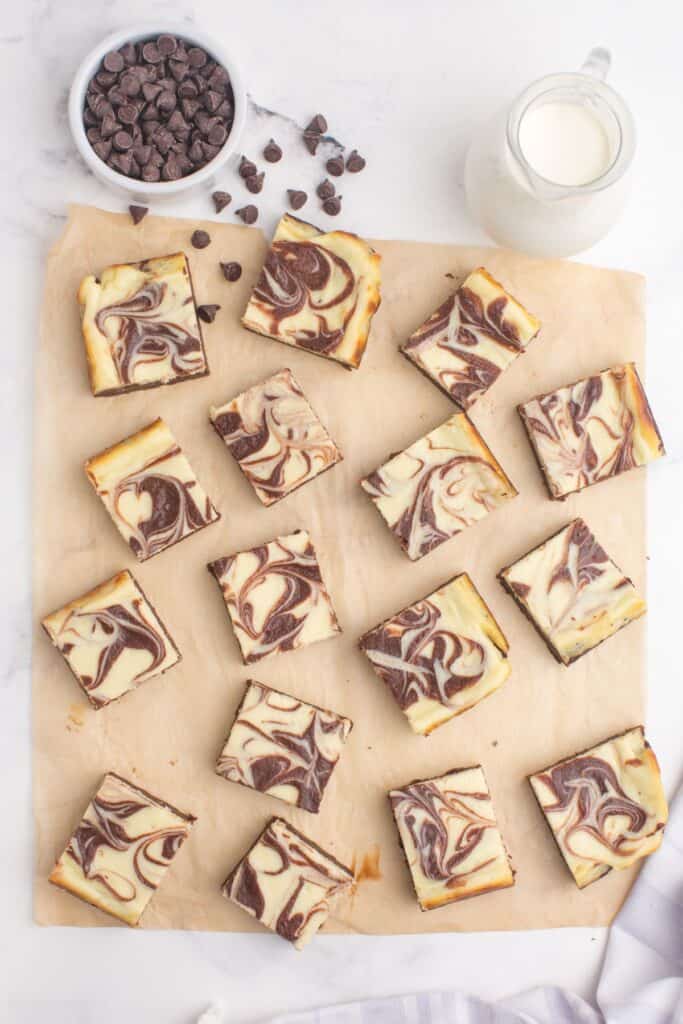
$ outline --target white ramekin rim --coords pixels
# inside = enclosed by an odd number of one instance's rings
[[[117,191],[136,197],[156,198],[171,197],[210,182],[236,149],[246,120],[247,97],[239,64],[228,50],[190,23],[160,19],[152,22],[133,25],[110,34],[88,53],[79,66],[70,89],[68,111],[70,129],[79,154],[92,172],[102,181]],[[219,154],[198,171],[174,181],[150,183],[128,177],[110,168],[93,150],[87,138],[82,116],[87,87],[106,53],[130,41],[136,41],[163,33],[172,34],[202,47],[219,63],[224,66],[230,78],[234,99],[234,119],[229,135]]]

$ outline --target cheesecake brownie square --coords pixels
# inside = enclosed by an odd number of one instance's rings
[[[172,255],[108,267],[96,276],[92,274],[83,279],[78,292],[86,354],[92,391],[95,396],[114,395],[205,376],[209,373],[187,259],[182,252]]]
[[[219,519],[219,514],[202,488],[181,448],[165,422],[159,418],[135,434],[88,460],[85,465],[86,474],[124,540],[128,543],[140,562],[150,558]]]
[[[659,847],[668,815],[668,809],[657,760],[644,735],[643,726],[638,726],[529,776],[531,787],[568,868],[579,888],[583,888],[613,869],[627,868]]]
[[[137,582],[129,571],[125,570],[44,618],[42,624],[53,644],[60,652],[93,707],[98,710],[139,686],[143,682],[165,672],[182,659],[174,642]]]

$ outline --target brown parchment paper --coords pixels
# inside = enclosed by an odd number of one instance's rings
[[[645,586],[645,474],[633,471],[558,504],[549,500],[514,406],[521,400],[619,361],[644,359],[644,281],[639,276],[565,262],[532,260],[503,250],[385,241],[374,243],[383,256],[382,303],[362,366],[356,373],[244,331],[238,322],[263,259],[267,244],[260,230],[206,222],[213,244],[199,253],[188,242],[199,223],[149,216],[136,228],[127,216],[76,207],[49,259],[37,369],[35,409],[33,732],[35,831],[35,920],[43,924],[112,926],[112,919],[47,884],[46,877],[104,771],[111,768],[199,818],[197,824],[145,915],[143,927],[251,931],[260,927],[218,893],[221,882],[271,815],[282,814],[344,861],[368,869],[379,851],[380,879],[365,880],[328,923],[331,930],[374,934],[608,924],[633,881],[633,871],[614,872],[582,892],[576,888],[532,799],[525,775],[642,720],[645,623],[639,620],[568,669],[558,666],[495,578],[496,571],[580,513],[636,585]],[[449,293],[455,281],[482,263],[544,322],[540,335],[472,411],[472,417],[520,492],[517,498],[416,563],[409,562],[358,485],[359,478],[449,416],[453,404],[396,351],[399,345]],[[189,254],[198,301],[222,305],[214,324],[204,329],[211,373],[207,379],[125,396],[93,399],[89,390],[75,293],[82,276],[112,263],[182,251]],[[465,569],[469,572],[510,640],[512,675],[497,694],[426,738],[416,736],[355,643],[365,630]],[[391,787],[476,762],[484,764],[502,830],[518,872],[515,887],[423,914],[418,910],[385,795]],[[248,669],[242,666],[221,595],[205,568],[207,561],[302,527],[310,529],[344,633],[342,637],[264,661]],[[355,725],[317,817],[225,781],[213,773],[215,759],[250,676],[352,717]],[[184,654],[181,665],[102,711],[91,711],[63,661],[39,629],[39,618],[123,568],[133,570]],[[85,459],[159,416],[166,417],[223,520],[140,566],[91,490],[82,468]],[[208,422],[208,408],[288,365],[344,452],[345,461],[270,509],[263,508]],[[238,284],[224,283],[217,261],[238,259],[245,269]]]

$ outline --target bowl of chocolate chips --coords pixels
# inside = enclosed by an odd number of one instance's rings
[[[200,185],[209,185],[236,148],[246,117],[246,95],[238,65],[222,45],[186,23],[166,23],[140,26],[114,33],[102,41],[83,61],[75,77],[69,96],[69,124],[79,152],[91,171],[106,184],[125,195],[149,199],[175,195]]]

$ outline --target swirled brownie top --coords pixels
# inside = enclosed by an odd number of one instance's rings
[[[420,908],[425,911],[462,899],[514,885],[514,875],[502,837],[497,824],[487,782],[481,766],[452,770],[437,778],[414,782],[389,794],[394,816]]]
[[[645,738],[642,726],[638,726],[530,776],[529,781],[562,855],[577,885],[582,889],[611,870],[628,867],[659,848],[668,816],[667,803],[656,758]]]
[[[223,894],[264,925],[301,949],[308,943],[327,920],[332,906],[340,897],[351,892],[354,882],[352,871],[282,819],[274,817],[247,854],[231,873],[223,885]]]
[[[248,682],[246,691],[216,766],[217,775],[257,790],[313,813],[318,813],[325,789],[335,768],[352,725],[349,719],[334,712],[328,711],[252,680]]]
[[[140,561],[146,560],[219,519],[219,515],[199,483],[186,457],[165,422],[158,419],[142,430],[87,461],[85,465],[87,476],[107,509],[115,525]]]
[[[300,386],[289,369],[284,369],[246,391],[221,407],[211,406],[210,413],[211,421],[264,505],[271,505],[342,460],[341,453],[304,395]]]
[[[507,640],[467,574],[461,574],[433,593],[392,616],[360,638],[360,645],[379,677],[384,681],[415,732],[424,735],[431,733],[435,728],[472,707],[500,687],[510,673]]]
[[[552,499],[561,499],[585,487],[646,464],[664,455],[664,447],[634,363],[614,367],[570,385],[537,397],[518,407]]]
[[[337,361],[350,368],[359,367],[367,344],[371,320],[380,303],[380,256],[358,236],[342,231],[325,232],[286,213],[280,220],[260,276],[254,288],[242,320],[245,327],[265,336]]]
[[[534,625],[558,661],[568,665],[592,649],[645,612],[647,606],[631,581],[608,556],[584,521],[578,517],[530,552],[499,573],[499,579]]]
[[[126,570],[43,619],[42,623],[50,638],[62,655],[93,706],[99,709],[149,679],[164,672],[180,661],[181,656],[161,621],[130,572]]]
[[[443,424],[388,461],[360,482],[402,547],[411,559],[417,559],[485,516],[518,493],[466,414],[457,412]]]
[[[78,295],[82,316],[82,328],[93,395],[111,395],[206,376],[208,369],[187,260],[182,252],[173,255],[109,267],[97,276],[89,275],[81,283]]]
[[[462,284],[403,345],[401,351],[463,409],[468,409],[495,382],[498,377],[524,350],[540,329],[540,322],[518,302],[483,268],[478,268],[468,276]]]
[[[299,648],[334,636],[341,632],[328,592],[323,581],[315,549],[306,530],[300,530],[294,533],[210,563],[208,567],[220,586],[244,662],[248,664],[278,653]]]
[[[113,773],[107,773],[49,877],[49,881],[129,925],[137,924],[189,833],[195,819],[192,815],[184,813]]]

